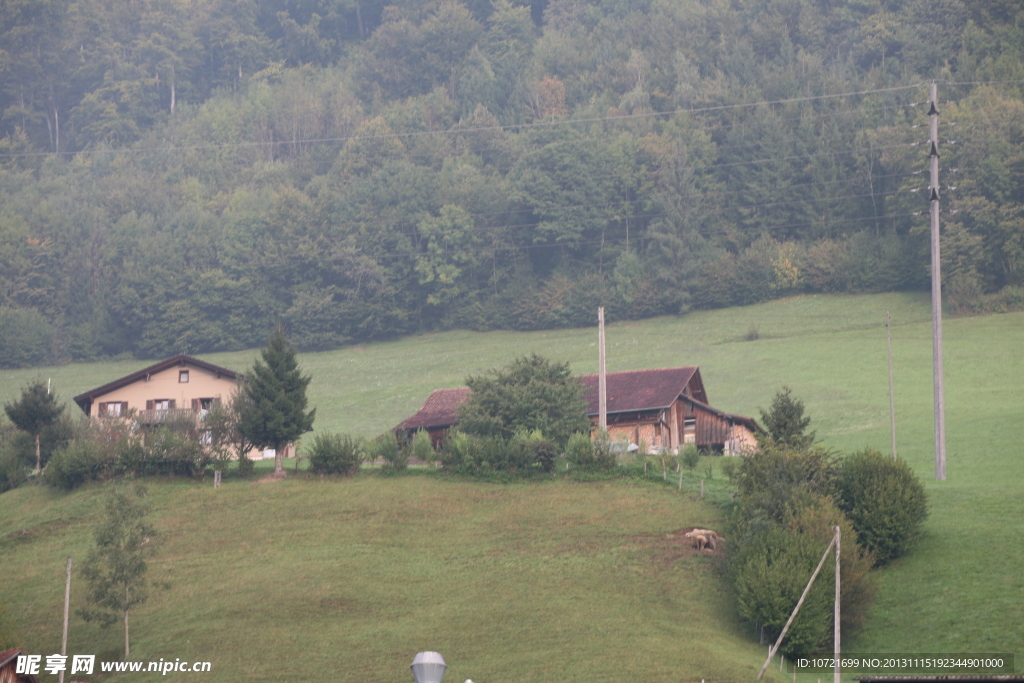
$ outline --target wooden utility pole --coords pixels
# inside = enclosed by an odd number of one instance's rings
[[[840,642],[840,599],[841,595],[840,586],[840,567],[841,535],[840,528],[837,524],[835,528],[834,542],[835,548],[835,592],[834,615],[834,683],[841,683],[841,674],[840,659],[841,653]]]
[[[61,655],[66,657],[67,653],[67,648],[69,617],[70,591],[72,568],[72,557],[69,556],[67,560],[65,601],[64,610],[63,631]],[[59,671],[59,683],[63,683],[64,679],[64,669]]]
[[[604,316],[604,307],[598,307],[599,337],[598,343],[599,349],[599,424],[600,430],[607,430],[607,398],[606,375],[605,339]]]
[[[944,404],[942,334],[941,279],[940,234],[939,220],[940,208],[939,204],[938,133],[937,84],[933,82],[930,87],[930,151],[929,155],[930,177],[931,255],[931,285],[933,328],[933,377],[934,399],[935,463],[935,480],[946,480],[946,462]]]
[[[891,339],[890,316],[889,311],[887,311],[886,318],[887,341],[888,361],[888,376],[889,396],[890,418],[891,444],[891,458],[896,459],[897,455],[895,421],[894,402],[894,388],[892,362]]]

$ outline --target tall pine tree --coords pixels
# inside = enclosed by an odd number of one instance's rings
[[[275,452],[275,474],[282,475],[281,453],[286,446],[311,429],[315,416],[315,409],[305,413],[307,402],[306,391],[312,377],[302,375],[298,366],[295,349],[288,342],[282,327],[278,325],[262,352],[262,360],[257,360],[247,377],[243,389],[246,397],[239,418],[239,432],[259,449],[273,448]]]

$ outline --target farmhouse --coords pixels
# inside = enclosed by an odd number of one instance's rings
[[[681,446],[692,443],[702,449],[719,450],[731,456],[756,447],[755,433],[762,430],[753,418],[728,413],[709,406],[698,367],[682,367],[619,372],[606,374],[608,430],[613,440],[625,440],[638,445],[642,441],[654,450],[665,449],[675,451]],[[449,429],[457,423],[459,406],[466,401],[472,390],[466,387],[435,390],[418,412],[398,425],[394,431],[407,436],[420,429],[427,430],[436,447],[443,440]],[[598,374],[579,377],[586,390],[588,416],[592,422],[592,430],[596,431],[598,423]]]
[[[200,411],[209,409],[222,400],[229,398],[236,388],[237,374],[233,371],[184,355],[177,355],[74,397],[75,402],[89,417],[114,417],[125,415],[131,410],[135,410],[135,419],[141,424],[152,424],[184,418],[194,418]]]

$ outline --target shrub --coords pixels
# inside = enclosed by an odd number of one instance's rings
[[[883,565],[905,554],[919,538],[922,524],[927,516],[927,498],[924,488],[904,460],[890,458],[872,449],[865,449],[844,459],[840,465],[837,497],[839,506],[851,520],[862,546],[873,552],[878,565]]]
[[[382,470],[386,472],[399,472],[405,470],[408,465],[408,453],[401,448],[394,433],[389,431],[378,437],[373,443],[371,454],[373,458],[383,460]]]
[[[738,464],[737,460],[731,457],[727,457],[722,460],[721,469],[722,473],[727,477],[731,484],[737,472]]]
[[[148,435],[145,450],[145,460],[141,463],[136,463],[136,467],[129,470],[133,474],[139,475],[150,474],[171,474],[195,476],[202,473],[209,461],[209,455],[202,446],[195,434],[182,433],[166,428],[162,428]]]
[[[691,473],[693,472],[699,463],[700,459],[700,452],[696,445],[690,444],[685,446],[679,454],[679,461],[689,469]]]
[[[614,468],[617,463],[606,433],[602,435],[596,440],[591,440],[587,434],[576,433],[571,436],[566,448],[566,457],[573,466],[583,469],[598,470],[605,470]]]
[[[840,556],[842,629],[855,628],[861,624],[875,595],[874,581],[869,573],[874,557],[857,545],[853,527],[830,498],[809,493],[799,508],[792,509],[784,524],[769,522],[754,528],[749,535],[739,538],[738,546],[730,562],[741,616],[764,625],[766,635],[772,642],[777,638],[833,536],[835,525],[840,527],[842,543]],[[830,555],[779,650],[788,656],[829,649],[831,644],[834,591],[834,550]]]
[[[91,479],[98,478],[105,468],[100,444],[93,440],[87,439],[77,439],[53,454],[43,473],[44,480],[47,484],[66,490],[71,490]]]
[[[238,460],[238,472],[240,477],[251,477],[255,469],[255,462],[244,453],[240,453]]]
[[[28,468],[21,461],[16,451],[0,440],[0,493],[16,488],[25,482],[27,478]]]
[[[417,431],[413,438],[410,446],[410,450],[413,457],[426,463],[432,465],[436,462],[437,456],[429,433],[422,429]]]
[[[349,435],[335,434],[327,432],[317,433],[308,454],[309,466],[311,472],[318,474],[338,474],[349,476],[357,472],[364,458],[363,447],[360,442]]]
[[[770,525],[748,539],[732,557],[732,573],[740,617],[763,625],[766,636],[771,643],[777,639],[804,589],[825,548],[817,538],[777,525]],[[820,574],[780,647],[780,651],[787,656],[814,651],[828,639],[832,629],[833,585]]]
[[[544,472],[551,472],[554,468],[554,462],[558,452],[557,444],[553,441],[544,437],[543,433],[539,430],[528,432],[519,430],[508,445],[513,452],[509,454],[509,464],[515,469],[536,466]]]

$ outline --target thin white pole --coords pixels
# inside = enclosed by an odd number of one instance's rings
[[[67,653],[67,648],[69,617],[70,589],[72,570],[72,557],[69,556],[67,560],[65,601],[64,610],[63,631],[61,655],[66,657]],[[63,683],[64,679],[64,670],[59,671],[59,683]]]
[[[598,307],[599,337],[598,343],[599,347],[599,426],[602,431],[607,429],[607,398],[606,375],[605,337],[604,318],[604,307]]]
[[[834,683],[841,683],[840,649],[840,599],[841,595],[840,586],[840,567],[841,535],[840,528],[837,524],[835,528],[834,544],[835,546],[835,592],[834,615]]]
[[[946,458],[942,334],[940,232],[939,217],[938,122],[937,95],[937,83],[932,83],[930,87],[931,106],[929,111],[931,148],[929,161],[930,169],[931,255],[931,287],[933,330],[933,374],[935,449],[935,480],[946,480]]]
[[[891,335],[890,314],[887,310],[886,317],[887,345],[888,359],[888,375],[890,414],[891,448],[891,457],[895,460],[897,456],[896,435],[894,401],[894,391],[893,372],[891,342]]]

